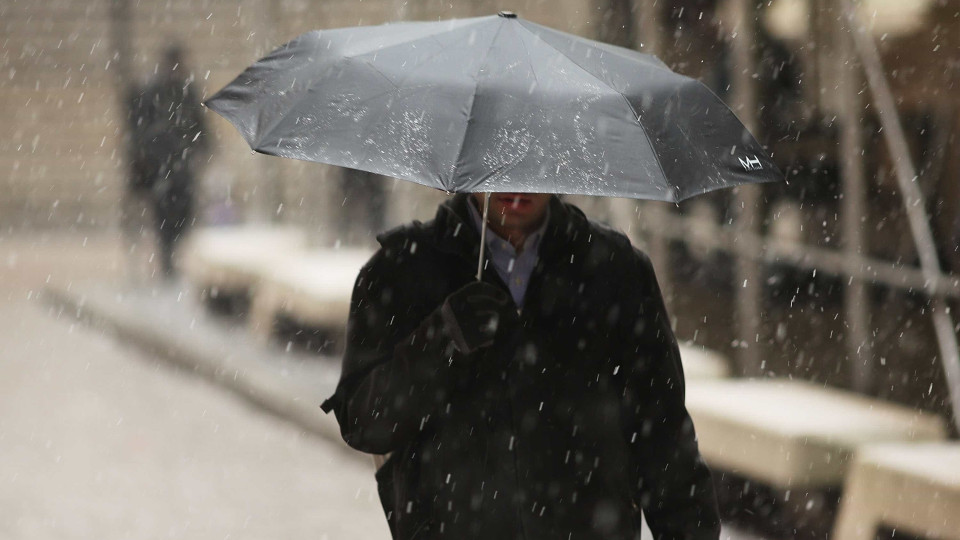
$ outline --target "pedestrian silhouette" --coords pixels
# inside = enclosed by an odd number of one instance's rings
[[[338,220],[338,232],[340,240],[349,245],[371,243],[374,237],[383,231],[386,211],[385,179],[369,172],[345,167],[340,180],[341,211],[342,219]]]
[[[184,64],[184,53],[178,45],[172,45],[165,50],[154,77],[139,91],[131,92],[129,121],[130,139],[130,167],[129,190],[147,200],[152,210],[154,226],[157,234],[161,268],[166,277],[174,276],[173,256],[177,245],[193,224],[195,207],[194,178],[198,163],[207,152],[208,147],[199,99],[193,88],[189,70]]]

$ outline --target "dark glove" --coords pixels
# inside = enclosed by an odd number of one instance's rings
[[[441,308],[441,315],[444,325],[457,349],[464,354],[470,354],[480,348],[492,345],[498,328],[509,319],[516,317],[515,308],[511,299],[501,288],[485,282],[473,281],[448,296]]]

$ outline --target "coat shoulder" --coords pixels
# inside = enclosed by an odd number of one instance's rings
[[[414,221],[395,227],[376,236],[381,248],[376,252],[386,258],[394,258],[405,259],[407,255],[411,256],[429,249],[434,243],[435,229],[436,225],[434,219],[426,222]]]
[[[589,234],[590,254],[592,259],[603,259],[615,266],[626,268],[646,267],[650,266],[650,259],[643,251],[633,245],[628,237],[623,233],[603,223],[587,220]]]
[[[361,274],[381,280],[386,279],[390,281],[410,281],[409,277],[418,275],[417,270],[426,263],[430,257],[423,257],[432,251],[435,225],[432,220],[427,222],[414,221],[394,228],[382,233],[377,236],[380,247],[364,267]]]
[[[433,219],[425,223],[415,219],[414,221],[400,225],[377,235],[376,239],[381,246],[381,250],[388,249],[395,249],[411,242],[420,241],[430,236],[431,232],[434,229],[435,223]]]

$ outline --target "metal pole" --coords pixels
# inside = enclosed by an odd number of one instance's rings
[[[638,36],[640,34],[638,21],[642,18],[641,14],[644,6],[637,4],[646,0],[618,0],[614,1],[606,0],[603,6],[605,13],[598,29],[597,39],[628,48],[632,47],[641,51]],[[633,244],[643,244],[643,239],[639,233],[638,212],[640,205],[636,200],[625,198],[608,198],[606,206],[610,221],[615,226],[621,229],[628,237]],[[611,32],[609,27],[613,24],[608,18],[611,13],[613,21],[626,20],[618,31]]]
[[[110,7],[110,36],[115,57],[111,59],[113,67],[114,82],[123,105],[127,106],[128,93],[133,86],[133,76],[130,58],[133,51],[131,43],[130,31],[132,22],[130,0],[111,0]]]
[[[730,16],[734,33],[731,43],[734,62],[732,81],[732,104],[741,121],[751,132],[756,133],[758,124],[757,113],[757,91],[753,75],[756,71],[756,59],[752,49],[755,41],[755,3],[751,0],[729,0]],[[736,264],[736,317],[739,346],[737,358],[742,375],[759,376],[763,370],[759,339],[761,323],[762,291],[760,265],[749,257],[738,257]],[[738,186],[735,198],[736,228],[739,234],[745,233],[756,234],[758,230],[760,194],[757,186]]]
[[[634,32],[635,40],[634,47],[641,52],[656,55],[660,53],[663,45],[663,31],[660,24],[661,0],[638,0],[636,5],[634,27],[638,31]],[[660,234],[648,234],[646,240],[647,248],[654,267],[664,300],[668,307],[672,304],[674,290],[669,259],[669,239]],[[636,211],[640,211],[640,218],[648,224],[647,229],[660,226],[664,217],[669,211],[661,202],[644,202],[629,205],[635,221]]]
[[[256,220],[263,223],[277,223],[283,221],[284,187],[287,183],[287,163],[278,157],[260,155],[255,157],[258,161],[260,169],[259,174],[255,181],[256,198],[253,206]],[[279,9],[279,2],[274,0],[259,3],[255,27],[265,49],[258,54],[264,55],[278,46],[279,27],[281,15]]]
[[[133,52],[131,35],[132,15],[130,0],[111,0],[109,6],[109,38],[113,54],[110,60],[119,113],[123,119],[121,145],[124,160],[123,179],[124,188],[121,195],[119,222],[125,255],[125,268],[128,279],[139,281],[149,273],[144,262],[144,257],[139,248],[143,239],[144,224],[151,218],[147,214],[148,207],[146,199],[131,191],[128,186],[132,172],[130,151],[136,143],[132,138],[131,119],[127,116],[134,113],[131,102],[137,89],[131,59]]]
[[[940,277],[940,268],[934,239],[928,219],[924,198],[917,184],[917,176],[905,135],[875,42],[858,19],[855,9],[849,0],[840,0],[851,32],[856,49],[864,66],[868,82],[881,123],[885,140],[894,159],[896,177],[923,272],[928,282]],[[953,322],[943,297],[937,295],[932,298],[930,305],[943,368],[950,396],[955,426],[960,430],[960,354]]]
[[[631,14],[633,10],[633,0],[603,0],[597,3],[599,10],[600,18],[597,30],[597,38],[601,41],[624,47],[629,47],[634,33]]]
[[[856,59],[851,50],[852,45],[847,26],[842,17],[834,17],[835,74],[838,87],[841,167],[843,190],[841,214],[842,226],[842,243],[850,278],[844,289],[844,309],[848,332],[845,341],[853,388],[861,392],[870,393],[873,387],[873,360],[869,325],[870,301],[865,281],[856,275],[860,258],[866,247],[862,220],[866,213],[866,191],[863,158],[864,148],[861,127],[861,113],[863,106],[859,93],[861,84]]]
[[[489,201],[491,196],[491,192],[486,192],[484,195],[484,201],[483,214],[481,226],[481,238],[477,272],[477,280],[482,282],[482,274],[485,249],[485,239],[488,226],[487,226],[489,206]]]
[[[871,283],[905,291],[920,291],[929,297],[941,295],[945,298],[960,299],[960,277],[940,275],[932,280],[927,279],[920,269],[883,260],[854,255],[855,264],[851,265],[847,255],[842,251],[804,243],[779,241],[759,234],[738,232],[734,226],[716,226],[712,240],[706,245],[712,249],[721,250],[734,256],[751,258],[762,264],[786,264],[798,269],[821,272],[831,275],[848,278],[852,277]],[[689,240],[695,230],[708,226],[697,219],[668,213],[665,218],[650,234],[659,234],[679,243]]]

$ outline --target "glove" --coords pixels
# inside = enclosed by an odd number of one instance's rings
[[[492,345],[498,328],[507,320],[516,316],[512,300],[501,288],[485,282],[473,281],[448,296],[441,307],[440,313],[445,328],[451,337],[455,346],[461,353],[470,354],[481,348]]]

